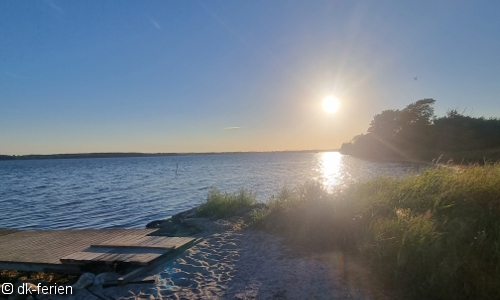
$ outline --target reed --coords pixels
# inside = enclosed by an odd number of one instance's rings
[[[439,168],[428,170],[421,174],[398,178],[383,177],[352,185],[340,193],[328,194],[319,183],[309,183],[293,189],[285,188],[271,198],[267,207],[253,212],[253,221],[255,226],[283,236],[292,243],[316,251],[342,250],[358,255],[370,266],[373,272],[389,286],[403,290],[406,297],[416,299],[500,299],[500,165],[473,166],[459,169]]]

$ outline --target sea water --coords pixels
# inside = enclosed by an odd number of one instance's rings
[[[39,229],[114,228],[142,228],[150,221],[169,217],[174,214],[193,207],[205,201],[209,190],[214,187],[225,192],[233,192],[241,188],[246,188],[256,193],[258,200],[265,202],[283,187],[294,187],[311,180],[319,181],[331,192],[344,188],[353,182],[368,179],[379,175],[400,176],[410,173],[421,172],[425,166],[408,163],[369,162],[334,152],[279,152],[269,153],[198,155],[125,158],[53,159],[33,160],[0,161],[0,228]]]

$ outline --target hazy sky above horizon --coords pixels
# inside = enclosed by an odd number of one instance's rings
[[[449,109],[457,108],[475,116],[500,117],[500,1],[185,1],[92,1],[0,1],[0,154],[31,154],[109,152],[184,152],[267,151],[339,148],[341,144],[366,131],[373,116],[385,109],[401,108],[422,98],[435,98],[435,113],[442,116]],[[332,95],[340,100],[337,113],[328,114],[321,108],[322,99]]]

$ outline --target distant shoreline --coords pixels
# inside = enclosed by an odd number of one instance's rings
[[[13,160],[31,160],[54,159],[72,159],[95,158],[112,158],[135,157],[147,157],[170,156],[183,156],[206,155],[222,155],[245,154],[254,154],[277,153],[306,153],[329,152],[338,152],[338,149],[326,149],[324,150],[312,150],[268,151],[259,151],[237,152],[204,152],[196,153],[198,152],[188,153],[122,153],[118,152],[114,153],[87,153],[65,154],[49,154],[41,155],[37,154],[23,155],[0,155],[0,161]]]

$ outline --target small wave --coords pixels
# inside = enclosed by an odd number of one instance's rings
[[[50,229],[125,227],[143,228],[149,221],[166,218],[171,215],[191,208],[204,202],[210,189],[215,186],[223,192],[233,192],[242,187],[246,187],[257,193],[258,200],[265,202],[272,195],[277,193],[286,181],[289,187],[302,184],[311,178],[319,180],[326,184],[337,182],[342,186],[352,181],[382,174],[405,174],[410,167],[398,164],[372,164],[352,158],[340,160],[340,165],[326,168],[321,155],[299,154],[295,155],[283,154],[261,154],[263,155],[183,156],[184,165],[190,163],[189,172],[182,174],[179,169],[179,176],[158,172],[148,178],[149,173],[158,165],[169,163],[172,158],[167,157],[136,159],[101,160],[97,159],[73,160],[18,161],[19,168],[8,172],[0,167],[0,204],[3,214],[0,220],[0,227]],[[37,212],[27,215],[26,210],[19,207],[27,207]],[[45,164],[51,166],[51,172],[46,172]],[[100,168],[101,162],[106,162],[106,168]]]

